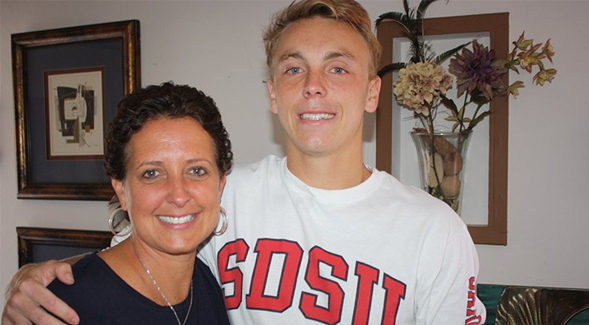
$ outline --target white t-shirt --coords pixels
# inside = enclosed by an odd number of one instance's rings
[[[484,306],[475,296],[478,259],[475,247],[464,223],[447,205],[417,188],[404,185],[387,173],[375,170],[366,181],[355,187],[342,190],[323,190],[309,187],[288,171],[285,159],[270,156],[256,164],[236,167],[228,178],[222,202],[229,218],[229,227],[224,235],[213,237],[199,254],[220,281],[231,321],[237,325],[354,324],[483,324],[486,314]]]

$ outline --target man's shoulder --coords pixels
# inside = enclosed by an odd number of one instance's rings
[[[446,203],[432,196],[423,190],[415,186],[405,184],[389,174],[381,171],[376,171],[377,175],[381,181],[378,193],[380,199],[394,207],[394,211],[402,211],[413,218],[422,217],[430,221],[438,223],[449,223],[458,226],[462,223],[460,218],[456,214]]]
[[[229,180],[241,179],[242,178],[255,177],[263,174],[266,178],[270,173],[278,173],[280,170],[282,165],[286,163],[286,158],[282,157],[278,157],[273,155],[270,155],[265,157],[261,160],[254,163],[240,164],[236,164],[232,170],[228,177]]]

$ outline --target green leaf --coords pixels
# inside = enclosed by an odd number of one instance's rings
[[[439,64],[443,62],[452,56],[463,48],[469,45],[472,42],[468,42],[454,48],[447,51],[437,56],[434,60],[434,62]]]
[[[461,124],[457,122],[453,124],[452,129],[452,133],[454,133],[459,126]]]
[[[471,130],[478,124],[482,121],[488,116],[490,115],[490,111],[486,111],[480,114],[480,115],[470,122],[470,123],[467,130]]]
[[[394,71],[397,71],[407,66],[407,64],[402,62],[399,62],[391,64],[385,66],[379,70],[377,74],[378,74],[379,77],[382,77],[387,74]]]
[[[408,0],[403,0],[403,5],[405,12],[406,13],[408,14],[410,10],[409,3],[408,5]]]
[[[462,106],[458,113],[458,116],[460,120],[463,120],[464,119],[465,107],[466,106]]]
[[[458,112],[457,106],[455,105],[454,101],[448,98],[444,95],[440,95],[441,101],[443,105],[450,109],[453,113],[453,114]]]
[[[425,15],[425,13],[430,4],[438,0],[422,0],[419,5],[417,9],[417,13],[416,18],[419,19],[423,19],[423,18]]]
[[[406,29],[408,29],[408,26],[406,24],[409,19],[409,18],[406,14],[399,12],[388,12],[382,14],[376,19],[375,24],[377,27],[382,21],[386,20],[390,20],[398,23],[402,25]]]

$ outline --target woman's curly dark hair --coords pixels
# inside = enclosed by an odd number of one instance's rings
[[[105,169],[107,176],[122,181],[126,175],[127,145],[133,135],[141,129],[146,122],[159,118],[179,118],[190,117],[198,122],[214,141],[216,162],[221,175],[230,173],[233,162],[233,156],[229,135],[222,122],[221,115],[213,99],[195,88],[184,85],[175,85],[170,82],[159,85],[155,85],[140,89],[124,97],[117,105],[114,117],[108,128],[106,142]]]

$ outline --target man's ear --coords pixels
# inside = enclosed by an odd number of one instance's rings
[[[375,76],[369,83],[368,97],[365,110],[370,113],[372,113],[376,110],[378,106],[381,86],[381,79],[379,76]]]
[[[277,109],[276,96],[274,84],[272,78],[268,78],[266,82],[268,89],[270,99],[271,107],[271,111],[275,114],[277,114]]]
[[[111,185],[113,188],[120,202],[120,203],[122,210],[127,211],[127,199],[125,194],[123,181],[121,181],[111,178]]]

